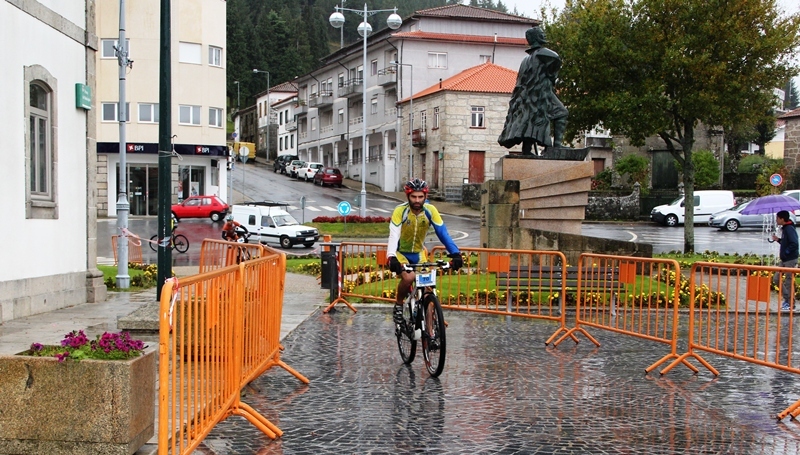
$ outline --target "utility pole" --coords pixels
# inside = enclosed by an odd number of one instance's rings
[[[119,154],[120,158],[119,169],[119,186],[117,190],[118,196],[116,205],[117,217],[117,224],[120,235],[118,245],[118,271],[116,277],[116,286],[121,289],[126,289],[130,287],[130,278],[128,270],[128,247],[129,243],[127,238],[128,218],[130,206],[127,196],[128,192],[128,180],[126,156],[126,123],[127,119],[126,98],[126,70],[132,67],[132,61],[128,59],[128,53],[125,30],[125,0],[120,0],[119,23],[119,36],[116,51],[119,67],[119,92],[118,109],[119,131]]]
[[[158,180],[158,239],[169,239],[171,235],[171,159],[172,155],[171,144],[171,39],[171,0],[161,0],[160,19],[160,60],[159,83],[159,108],[160,112],[159,125]],[[168,243],[161,242],[158,248],[157,275],[157,299],[161,299],[161,291],[165,281],[172,276],[172,260],[171,249],[167,247]]]

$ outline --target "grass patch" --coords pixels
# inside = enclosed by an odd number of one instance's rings
[[[311,226],[318,229],[321,235],[330,235],[334,237],[345,238],[388,238],[389,232],[389,223],[306,223],[305,225]]]
[[[121,289],[116,287],[116,277],[118,273],[118,267],[109,265],[97,265],[98,269],[103,273],[103,280],[109,291],[130,292],[137,292],[149,289],[155,286],[155,278],[152,276],[157,273],[157,269],[155,265],[147,266],[147,269],[140,269],[134,267],[142,267],[130,263],[128,270],[128,274],[130,278],[130,287],[126,289]]]

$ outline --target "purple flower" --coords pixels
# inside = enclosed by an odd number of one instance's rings
[[[68,351],[64,351],[66,352],[59,354],[55,354],[56,359],[61,363],[62,362],[68,357],[69,357],[70,353]]]
[[[32,343],[30,347],[30,350],[33,352],[40,352],[44,347],[42,344],[38,343]]]

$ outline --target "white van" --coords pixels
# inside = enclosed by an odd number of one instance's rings
[[[296,219],[285,210],[287,203],[265,201],[263,202],[253,202],[232,206],[231,213],[236,221],[250,233],[249,239],[265,244],[270,243],[279,243],[283,248],[288,249],[297,244],[302,244],[307,247],[311,247],[319,238],[319,231],[315,228],[301,225]]]
[[[701,190],[694,192],[694,223],[708,223],[712,214],[728,209],[736,205],[734,196],[732,191],[724,190]],[[654,221],[669,226],[676,226],[685,222],[684,203],[684,197],[682,196],[668,204],[657,206],[652,209],[650,217]]]

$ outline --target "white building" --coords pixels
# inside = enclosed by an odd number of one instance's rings
[[[367,39],[367,67],[365,71],[363,60],[363,41],[356,42],[326,57],[320,68],[297,79],[299,101],[295,112],[297,116],[298,154],[301,158],[339,167],[348,179],[361,180],[362,160],[366,159],[364,180],[386,191],[395,191],[401,183],[401,176],[408,175],[408,147],[404,146],[408,133],[401,130],[397,102],[420,90],[429,87],[481,63],[490,62],[516,71],[527,47],[524,31],[540,22],[532,19],[464,5],[449,5],[420,11],[405,19],[399,29],[391,30],[378,20],[385,20],[384,16],[374,16],[372,25],[377,31]],[[345,27],[357,27],[361,20],[356,14],[346,13]],[[367,137],[367,151],[362,150],[365,125]],[[365,87],[367,95],[366,108],[362,100]],[[439,115],[446,116],[448,111],[444,110]]]
[[[294,118],[294,114],[286,111],[293,110],[289,105],[297,102],[297,85],[293,82],[285,82],[255,95],[258,132],[258,150],[263,152],[263,156],[268,159],[272,159],[282,154],[280,140],[282,130],[284,137],[287,133],[285,128],[281,128],[286,121],[284,117],[290,115]],[[291,136],[296,135],[292,131]]]
[[[277,114],[277,156],[286,155],[297,155],[297,123],[295,111],[298,102],[297,91],[291,96],[283,100],[273,103],[273,109]]]
[[[172,159],[172,201],[177,203],[192,192],[203,195],[217,195],[227,201],[226,99],[226,3],[218,0],[172,0],[171,55],[172,81],[172,121],[173,149],[179,156]],[[126,73],[126,99],[129,113],[126,128],[128,188],[131,215],[157,215],[160,45],[159,16],[159,0],[126,1],[126,36],[133,65]],[[97,149],[98,210],[100,216],[116,216],[117,185],[119,161],[119,125],[117,117],[117,106],[119,98],[119,68],[114,49],[119,33],[119,0],[97,0],[97,34],[99,38],[97,57]]]
[[[3,196],[5,221],[0,228],[0,247],[5,260],[0,263],[0,322],[86,302],[103,301],[106,295],[101,273],[96,268],[96,222],[94,173],[87,171],[95,168],[94,141],[95,134],[94,57],[98,42],[93,19],[94,1],[43,1],[0,1],[0,40],[4,48],[3,69],[0,74],[4,105],[0,117],[4,134],[0,134],[4,175],[0,182],[0,192]]]

